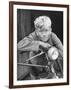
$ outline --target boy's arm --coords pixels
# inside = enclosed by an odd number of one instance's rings
[[[58,38],[56,34],[52,33],[52,39],[54,44],[58,50],[61,57],[62,56],[63,58],[63,47],[62,43],[59,38]]]
[[[20,41],[19,41],[17,46],[18,50],[23,51],[39,51],[40,49],[40,45],[44,47],[44,48],[49,47],[50,47],[50,44],[42,42],[43,41],[38,41],[33,38],[36,38],[35,32],[34,32],[32,33],[31,34]]]
[[[20,41],[18,42],[17,46],[18,50],[23,51],[38,51],[39,49],[39,41],[35,41],[34,39],[35,35],[36,34],[32,33],[31,34]]]

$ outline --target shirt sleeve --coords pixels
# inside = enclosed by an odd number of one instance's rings
[[[22,40],[18,42],[17,46],[18,50],[23,51],[38,51],[39,49],[39,41],[34,40],[35,35],[36,34],[32,33],[30,34],[26,37],[22,39]]]
[[[59,52],[60,56],[64,57],[63,56],[63,47],[62,43],[59,38],[58,38],[56,34],[52,33],[52,40],[54,45],[55,45]]]

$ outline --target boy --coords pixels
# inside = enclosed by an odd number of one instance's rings
[[[53,78],[55,77],[55,73],[58,78],[62,77],[62,63],[61,64],[62,60],[63,56],[63,48],[62,44],[60,40],[52,31],[51,24],[52,24],[51,19],[47,16],[39,16],[39,17],[35,19],[34,23],[35,27],[35,31],[30,34],[28,34],[30,35],[21,40],[18,44],[18,50],[23,51],[30,51],[30,52],[29,56],[31,57],[43,51],[45,54],[38,56],[29,61],[28,63],[38,65],[48,65],[50,69],[48,71],[47,68],[37,67],[33,67],[30,73],[31,78],[33,77],[34,79],[38,79],[45,78],[46,76],[47,80],[49,78]],[[56,47],[56,50],[57,48],[59,54],[58,58],[54,61],[54,65],[53,62],[53,60],[51,60],[47,57],[49,57],[47,52],[45,52],[46,51],[50,48],[52,47]],[[61,61],[60,63],[57,62],[60,61]],[[59,65],[59,68],[58,66]],[[55,70],[52,70],[53,69]]]

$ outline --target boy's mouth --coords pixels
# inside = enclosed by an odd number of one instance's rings
[[[42,37],[41,40],[44,41],[48,41],[48,37]]]

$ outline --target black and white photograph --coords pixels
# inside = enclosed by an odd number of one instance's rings
[[[17,78],[19,80],[30,80],[45,79],[62,78],[63,78],[63,12],[51,11],[45,11],[33,10],[29,10],[17,9],[17,37],[18,47],[17,49],[19,53],[17,53],[17,61],[18,63],[17,72],[18,70],[17,75],[18,75]],[[23,68],[23,71],[20,69]],[[21,73],[22,71],[22,75]]]
[[[23,2],[19,3],[10,2],[10,3],[11,8],[9,9],[13,11],[10,11],[10,32],[10,40],[12,40],[10,47],[10,55],[12,54],[13,56],[11,60],[10,58],[10,84],[11,82],[10,87],[18,87],[22,86],[25,87],[42,86],[46,86],[61,85],[68,84],[69,78],[68,74],[69,72],[69,47],[68,49],[69,42],[68,38],[69,34],[68,25],[68,6],[64,5],[43,4],[31,3],[27,3]],[[13,80],[13,81],[11,80],[12,78]]]

